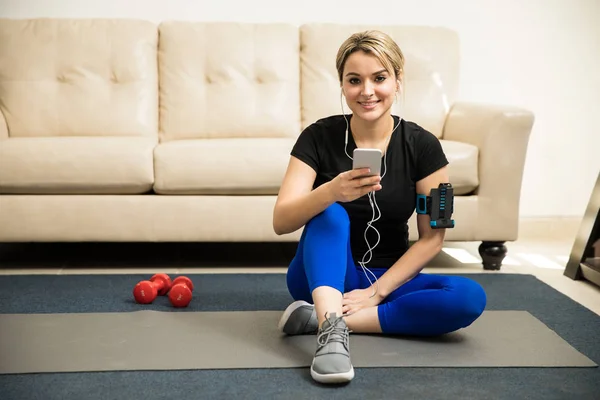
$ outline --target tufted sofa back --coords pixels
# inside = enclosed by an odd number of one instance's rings
[[[436,27],[404,26],[390,26],[322,24],[317,23],[300,26],[301,36],[302,126],[305,127],[317,119],[330,115],[343,113],[340,101],[341,90],[335,63],[335,59],[339,46],[353,33],[366,30],[379,29],[392,37],[401,49],[405,58],[405,72],[402,97],[393,105],[393,112],[409,120],[415,121],[438,137],[442,135],[443,125],[451,104],[455,101],[458,92],[459,64],[459,39],[456,33],[446,28]],[[345,113],[351,113],[344,100],[343,105]]]
[[[84,20],[50,19],[16,20],[3,19],[0,24],[0,107],[10,137],[89,136],[157,136],[158,117],[157,52],[158,35],[155,25],[149,22],[133,20]]]
[[[340,90],[334,59],[340,44],[355,31],[377,28],[389,33],[399,44],[406,57],[404,94],[392,111],[407,119],[417,121],[440,138],[449,106],[455,101],[458,85],[458,38],[455,32],[442,28],[427,27],[308,24],[298,27],[285,24],[259,24],[224,22],[165,21],[157,25],[146,21],[115,19],[48,19],[14,20],[2,19],[0,26],[0,137],[79,136],[151,136],[163,142],[182,139],[221,138],[295,138],[303,128],[321,117],[350,111],[340,106]]]
[[[296,137],[300,126],[300,79],[299,52],[300,48],[298,28],[288,25],[276,24],[178,22],[163,22],[160,26],[159,56],[160,82],[160,133],[161,141],[177,139],[203,138]]]

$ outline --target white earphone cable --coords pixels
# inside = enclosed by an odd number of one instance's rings
[[[368,248],[366,252],[363,255],[362,260],[358,262],[362,268],[365,275],[372,287],[373,283],[367,274],[367,270],[375,280],[376,288],[370,297],[374,297],[378,293],[379,287],[378,279],[373,272],[365,266],[372,260],[373,250],[376,248],[380,241],[380,234],[373,224],[381,218],[382,214],[377,204],[375,196],[375,192],[369,192],[368,195],[369,200],[372,210],[372,216],[371,221],[368,222],[364,233],[364,238]],[[384,159],[383,172],[381,176],[381,182],[387,171],[387,147],[393,134],[400,124],[400,120],[393,129],[386,141],[386,150],[384,154]],[[343,111],[343,102],[342,105],[342,114],[346,122],[345,143],[344,149],[347,156],[350,160],[354,159],[348,154],[347,149],[349,125],[348,121]],[[373,229],[377,236],[376,242],[372,247],[368,240],[367,235],[369,228]],[[365,261],[368,253],[369,255],[369,259]]]

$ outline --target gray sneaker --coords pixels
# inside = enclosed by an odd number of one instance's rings
[[[317,349],[311,367],[311,375],[314,380],[323,383],[342,383],[351,381],[354,376],[354,370],[350,360],[349,349],[349,330],[342,316],[337,318],[336,313],[332,313],[329,317],[327,316],[318,332],[317,341]]]
[[[287,307],[279,321],[278,329],[289,335],[316,334],[318,329],[318,320],[314,305],[310,304],[305,301],[300,300],[294,302]]]

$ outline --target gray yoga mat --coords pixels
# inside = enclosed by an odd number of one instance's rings
[[[289,368],[310,366],[316,345],[316,336],[286,336],[277,330],[277,323],[282,313],[274,311],[196,312],[174,312],[140,311],[126,313],[0,314],[0,373],[83,372],[96,371],[210,369],[247,368]],[[597,365],[570,345],[536,318],[524,311],[487,311],[469,327],[441,337],[428,339],[352,334],[350,340],[352,362],[355,367],[593,367]]]

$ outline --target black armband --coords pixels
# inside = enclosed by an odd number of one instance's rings
[[[431,190],[431,195],[429,196],[417,194],[417,199],[416,210],[417,214],[426,214],[430,216],[430,225],[432,229],[454,228],[455,224],[451,218],[453,211],[453,202],[454,198],[452,185],[449,183],[440,183],[439,188]]]

